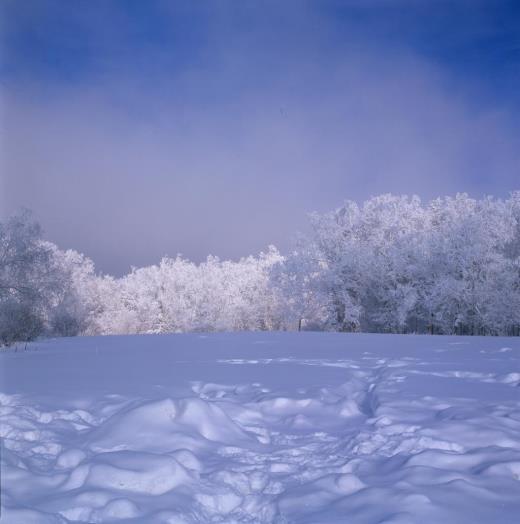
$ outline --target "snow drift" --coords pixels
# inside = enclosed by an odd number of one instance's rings
[[[2,449],[2,523],[99,523],[108,522],[189,524],[200,523],[439,523],[517,523],[520,504],[520,343],[519,339],[298,333],[230,334],[108,337],[64,339],[33,343],[26,352],[2,352],[2,382],[0,402]]]

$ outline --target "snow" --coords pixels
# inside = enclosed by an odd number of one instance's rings
[[[2,439],[2,523],[39,523],[302,523],[517,523],[520,506],[520,338],[456,337],[304,333],[197,334],[67,338],[34,342],[26,350],[1,352],[0,435]]]

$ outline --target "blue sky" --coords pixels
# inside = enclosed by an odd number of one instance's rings
[[[271,242],[286,250],[295,231],[305,228],[306,212],[333,209],[345,199],[361,200],[381,192],[416,193],[425,199],[457,191],[504,196],[518,187],[520,160],[519,126],[520,98],[520,3],[510,0],[376,0],[270,1],[82,0],[4,0],[1,7],[2,175],[2,216],[22,206],[32,208],[52,241],[90,254],[101,269],[120,274],[133,265],[154,263],[163,255],[180,253],[199,261],[209,253],[234,258],[261,250]]]

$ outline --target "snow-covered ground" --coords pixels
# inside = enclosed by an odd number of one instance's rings
[[[53,340],[34,343],[25,351],[1,352],[0,418],[2,442],[2,523],[125,522],[154,523],[458,523],[519,523],[520,507],[520,339],[308,333],[251,333],[239,334],[98,337]]]

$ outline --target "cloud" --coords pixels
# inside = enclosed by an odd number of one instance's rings
[[[286,249],[294,232],[304,227],[306,212],[336,207],[346,198],[360,200],[382,192],[417,193],[426,198],[459,191],[505,195],[516,183],[520,158],[517,128],[507,104],[490,103],[483,94],[401,43],[383,46],[378,38],[365,38],[353,22],[337,25],[339,21],[305,3],[305,9],[263,12],[246,4],[239,12],[225,8],[196,13],[200,20],[191,30],[184,28],[180,45],[133,35],[137,29],[128,19],[122,33],[103,41],[99,49],[107,49],[107,56],[77,79],[25,76],[4,86],[4,188],[6,213],[21,205],[33,208],[46,229],[48,237],[64,247],[74,247],[89,254],[107,271],[121,273],[131,265],[151,264],[164,254],[182,253],[199,261],[209,253],[234,258],[258,251],[272,242]],[[185,16],[178,11],[186,4],[165,2],[161,8],[166,32]],[[140,48],[137,66],[128,55]],[[186,56],[169,56],[182,50]],[[141,38],[148,42],[142,51]]]

